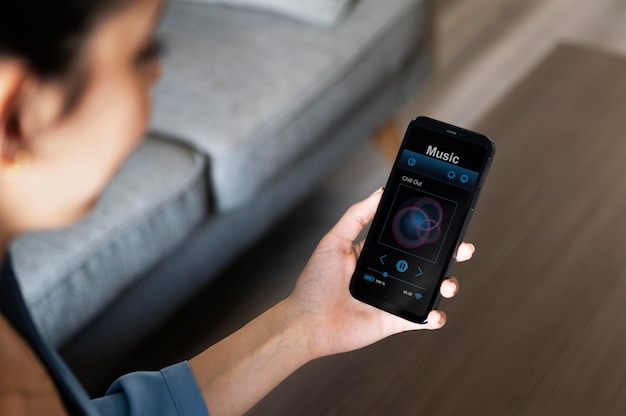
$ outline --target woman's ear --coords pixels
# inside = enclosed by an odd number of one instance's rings
[[[27,70],[25,66],[18,61],[12,60],[4,60],[0,62],[0,163],[11,162],[14,155],[24,147],[22,130],[19,122],[20,118],[18,111],[19,106],[18,102],[23,92],[24,81],[27,76]]]
[[[0,136],[7,144],[3,146],[5,150],[4,157],[10,162],[15,155],[33,152],[39,144],[36,140],[37,135],[44,132],[47,128],[52,127],[58,122],[63,113],[65,98],[61,84],[51,81],[44,81],[30,70],[26,65],[16,60],[0,61]]]

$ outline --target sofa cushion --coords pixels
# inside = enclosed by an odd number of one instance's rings
[[[11,247],[16,273],[23,289],[24,295],[38,325],[47,339],[57,346],[105,309],[110,302],[134,284],[139,276],[177,246],[206,215],[207,205],[204,158],[180,144],[153,137],[144,141],[125,164],[104,192],[93,212],[80,223],[62,230],[36,232],[20,237]]]
[[[353,0],[300,0],[296,1],[292,0],[180,0],[210,4],[220,4],[241,7],[253,8],[281,14],[306,22],[322,26],[328,26],[336,24],[347,12]]]
[[[219,211],[231,210],[252,199],[259,191],[273,182],[315,146],[318,139],[328,135],[334,125],[359,104],[382,78],[394,76],[409,56],[414,57],[426,30],[424,2],[420,0],[359,0],[347,18],[335,27],[322,29],[267,14],[240,9],[181,2],[170,3],[160,30],[169,44],[169,51],[164,60],[164,76],[156,89],[153,128],[161,133],[183,140],[206,154],[210,161],[209,165],[214,207]]]

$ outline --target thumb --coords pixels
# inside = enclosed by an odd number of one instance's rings
[[[354,241],[363,229],[373,218],[381,198],[383,191],[382,187],[365,199],[352,205],[344,214],[336,224],[329,232],[336,236],[350,241]]]

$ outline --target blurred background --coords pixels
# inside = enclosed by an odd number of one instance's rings
[[[407,103],[400,108],[392,119],[392,135],[387,124],[360,147],[354,149],[352,156],[330,175],[301,203],[218,279],[219,291],[210,286],[182,322],[174,320],[171,328],[164,329],[164,343],[170,338],[169,331],[182,331],[172,338],[178,343],[180,336],[204,338],[208,332],[217,331],[215,336],[209,336],[210,342],[220,339],[287,295],[299,273],[318,241],[353,202],[363,198],[385,182],[399,143],[387,140],[400,139],[408,122],[417,115],[426,115],[470,128],[525,75],[559,44],[570,42],[626,56],[626,2],[618,0],[600,0],[592,2],[577,0],[541,0],[523,2],[511,0],[434,0],[435,66],[423,88]],[[216,318],[210,319],[211,331],[206,331],[201,309],[220,302],[227,298],[229,306],[221,305],[214,310]],[[201,328],[181,330],[181,322]],[[223,296],[223,290],[232,284],[230,296]]]
[[[597,313],[607,294],[617,292],[626,274],[623,257],[615,251],[626,243],[623,217],[624,184],[608,196],[584,193],[606,178],[626,184],[621,143],[626,93],[626,3],[622,0],[443,0],[391,2],[356,1],[338,22],[309,23],[251,9],[242,12],[218,5],[205,15],[215,18],[213,40],[230,30],[245,34],[263,26],[271,41],[283,35],[280,30],[297,30],[303,43],[292,45],[291,64],[313,67],[321,60],[320,74],[332,73],[351,54],[336,45],[328,56],[316,48],[345,34],[354,45],[379,23],[382,33],[390,28],[383,18],[387,9],[390,21],[406,10],[414,11],[416,21],[402,22],[422,53],[406,67],[414,79],[393,85],[393,105],[381,100],[382,112],[374,106],[360,112],[372,125],[363,130],[346,128],[355,138],[342,149],[327,171],[299,173],[306,184],[290,183],[269,196],[280,205],[247,242],[227,257],[206,253],[220,248],[220,237],[193,249],[180,242],[136,275],[158,274],[174,280],[173,267],[158,269],[164,258],[188,255],[195,260],[193,271],[200,276],[215,264],[211,278],[198,277],[184,297],[160,316],[159,299],[143,313],[109,300],[102,308],[118,310],[111,321],[94,318],[61,341],[64,354],[93,393],[98,393],[124,371],[157,368],[188,358],[226,336],[286,296],[317,243],[349,206],[384,184],[406,125],[414,116],[425,115],[487,134],[496,142],[499,154],[468,235],[478,246],[477,259],[456,269],[463,282],[459,299],[442,303],[452,322],[438,334],[404,334],[354,353],[316,361],[298,371],[254,409],[250,414],[594,414],[595,404],[605,414],[625,414],[623,366],[611,367],[625,341],[626,324]],[[233,91],[225,74],[205,88],[240,100],[224,104],[231,125],[221,125],[221,108],[203,105],[195,84],[179,84],[223,63],[230,74],[237,60],[221,53],[211,54],[202,65],[179,64],[208,45],[189,39],[200,31],[203,5],[171,6],[163,26],[172,47],[165,61],[166,76],[157,91],[154,135],[175,137],[195,151],[206,151],[209,176],[230,175],[252,163],[222,169],[219,164],[231,150],[220,144],[202,145],[200,137],[208,125],[218,125],[217,139],[227,133],[238,134],[248,125],[233,127],[233,118],[248,119],[252,111],[242,103],[258,92],[254,118],[288,94],[278,86],[290,82],[308,93],[305,74],[266,81],[276,94],[267,94],[257,82],[243,83],[247,91]],[[577,282],[591,274],[600,282],[596,289],[583,285],[570,294],[572,302],[548,307],[570,280],[543,280],[552,263],[566,258],[579,269],[551,270],[558,277],[570,276]],[[237,201],[221,190],[219,181],[208,185],[206,215],[227,212]],[[299,121],[287,128],[291,137],[252,151],[256,160],[289,150],[306,122]],[[271,135],[277,120],[302,116],[288,112],[298,105],[277,106],[271,120],[259,118],[254,134]],[[593,257],[582,256],[571,228],[585,223],[587,236],[608,241],[585,241],[597,247]],[[361,89],[362,73],[337,74],[335,93]],[[366,40],[375,52],[370,60],[394,62],[387,46],[397,38],[383,38],[376,50],[374,38]],[[614,159],[605,161],[585,147],[590,140],[601,142]],[[247,64],[252,65],[246,43],[224,44]],[[589,221],[589,210],[600,197],[607,208],[599,222]],[[267,65],[257,69],[265,75],[277,70],[279,59],[272,49]],[[98,350],[116,343],[125,347],[101,360]],[[238,218],[223,228],[222,234],[244,229],[247,225]],[[318,133],[330,136],[347,118],[343,116]],[[362,104],[383,93],[374,88],[354,101]],[[174,129],[194,118],[204,120],[198,127]],[[279,181],[267,175],[259,195]],[[195,104],[186,113],[173,111],[185,101]],[[325,106],[333,110],[342,99],[331,95]],[[547,153],[532,152],[549,141],[555,147]],[[564,148],[571,150],[560,164],[551,164]],[[537,212],[517,212],[522,204],[534,204]],[[272,203],[260,201],[258,209],[272,211]],[[599,375],[581,363],[608,370]],[[205,219],[188,227],[206,229]],[[625,298],[614,298],[614,312]],[[368,69],[368,54],[358,57]],[[159,315],[150,326],[144,317]],[[351,25],[361,28],[353,33],[344,28]],[[577,178],[581,171],[599,173]],[[534,289],[525,293],[521,280]],[[270,156],[268,164],[284,162]],[[283,166],[285,176],[295,164]],[[234,23],[222,24],[233,13]],[[491,362],[494,356],[511,358]],[[575,273],[586,266],[584,277]],[[322,119],[332,118],[319,109]],[[403,72],[394,66],[391,74]]]

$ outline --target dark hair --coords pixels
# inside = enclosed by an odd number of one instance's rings
[[[10,57],[24,60],[33,72],[44,78],[64,76],[72,68],[90,30],[103,15],[114,10],[119,5],[129,1],[121,0],[0,0],[0,59]]]

